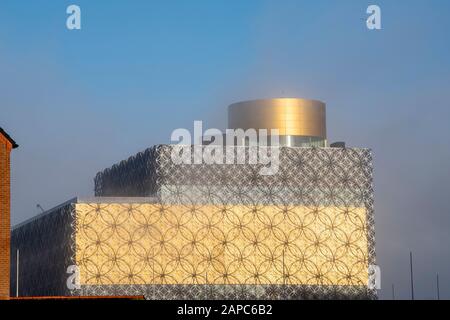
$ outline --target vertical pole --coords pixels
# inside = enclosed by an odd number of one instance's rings
[[[413,269],[413,263],[412,252],[410,252],[410,268],[411,284],[411,299],[414,300],[415,300],[414,293],[414,286]]]
[[[152,248],[152,267],[153,283],[153,293],[152,291],[153,295],[153,300],[157,300],[155,298],[155,287],[156,283],[155,278],[155,263],[154,248]]]
[[[286,299],[286,285],[285,268],[285,249],[284,248],[282,254],[283,254],[282,258],[283,268],[283,299]]]
[[[206,300],[209,300],[208,293],[209,292],[208,287],[208,269],[206,269],[206,280],[205,278],[206,282],[205,280],[206,284],[205,286],[206,296]]]
[[[436,278],[437,292],[437,299],[440,300],[440,292],[439,279],[439,275],[438,273]]]
[[[395,287],[393,283],[392,286],[392,300],[395,300]]]
[[[19,265],[20,253],[19,249],[17,249],[16,254],[16,297],[20,296],[19,295]]]

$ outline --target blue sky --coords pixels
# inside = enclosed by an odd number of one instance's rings
[[[441,275],[443,297],[450,298],[450,200],[450,126],[450,42],[447,37],[450,27],[450,1],[421,1],[324,1],[255,0],[237,1],[200,0],[184,1],[79,1],[32,1],[2,0],[0,4],[0,125],[12,135],[21,146],[13,155],[12,209],[14,225],[38,213],[36,203],[48,209],[74,196],[93,194],[93,177],[96,172],[154,144],[168,142],[174,128],[192,128],[194,120],[204,120],[209,127],[226,128],[226,106],[240,100],[276,97],[301,97],[324,100],[327,104],[329,141],[345,140],[351,146],[371,147],[374,151],[375,167],[377,254],[383,277],[382,297],[389,298],[391,285],[395,282],[398,298],[408,298],[408,251],[413,250],[416,257],[417,297],[434,298],[434,282],[436,271]],[[369,31],[365,25],[367,5],[377,3],[382,9],[382,31]],[[80,5],[82,12],[82,31],[66,30],[66,7],[71,4]]]

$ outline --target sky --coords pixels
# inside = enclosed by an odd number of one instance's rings
[[[93,178],[97,172],[155,144],[169,143],[171,132],[177,128],[192,128],[194,120],[204,120],[204,126],[226,129],[226,106],[234,102],[258,98],[299,97],[322,100],[327,103],[328,141],[345,141],[351,146],[372,148],[374,156],[375,213],[377,246],[377,263],[381,266],[382,282],[380,298],[389,300],[394,283],[396,299],[410,298],[409,275],[409,251],[414,253],[415,293],[417,298],[432,299],[436,297],[435,279],[438,272],[441,280],[441,297],[450,299],[450,95],[450,2],[446,0],[399,0],[395,1],[333,0],[302,1],[298,0],[227,0],[156,1],[46,0],[36,1],[0,0],[0,124],[21,146],[12,153],[12,223],[16,224],[39,213],[36,204],[48,209],[76,196],[93,196]],[[366,9],[372,3],[381,7],[382,30],[368,30]],[[81,7],[81,30],[68,30],[66,9],[71,3]]]

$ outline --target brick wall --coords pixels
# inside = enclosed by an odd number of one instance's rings
[[[13,145],[0,133],[0,299],[9,299],[10,281],[10,153]]]

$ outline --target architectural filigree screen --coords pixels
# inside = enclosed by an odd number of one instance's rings
[[[122,240],[117,232],[110,240],[118,244],[130,239],[131,264],[113,268],[116,280],[129,289],[139,291],[142,283],[150,283],[153,297],[230,298],[374,298],[376,293],[367,286],[369,265],[375,264],[375,245],[373,211],[372,160],[370,150],[349,148],[281,148],[278,174],[266,176],[259,175],[260,165],[174,164],[171,159],[172,146],[156,146],[98,174],[95,179],[97,196],[123,196],[122,190],[128,190],[128,196],[153,196],[158,200],[154,205],[132,207],[125,223],[130,230]],[[124,205],[116,207],[99,204],[101,212],[105,210],[110,218],[126,211]],[[244,148],[244,152],[236,152],[236,156],[249,157],[249,147],[233,147],[234,151]],[[131,243],[141,236],[145,239],[139,245],[140,251],[134,250]],[[107,221],[95,219],[98,223],[111,233]],[[111,258],[106,254],[100,257],[109,267]],[[192,147],[192,158],[198,152],[203,152],[202,148]],[[85,273],[92,285],[94,280],[85,267]],[[144,232],[143,222],[148,223],[148,233]],[[126,280],[126,269],[134,281]],[[126,246],[122,245],[120,253],[124,254]],[[142,272],[141,278],[133,276]],[[85,208],[82,212],[94,210]]]
[[[19,295],[144,295],[150,299],[375,299],[377,292],[368,287],[369,265],[375,265],[375,243],[371,152],[366,149],[312,148],[281,148],[278,174],[264,177],[258,173],[261,165],[175,164],[171,161],[172,146],[156,146],[100,173],[95,177],[96,198],[70,201],[13,229],[12,234],[12,253],[20,249]],[[70,275],[66,271],[71,264],[79,267],[81,288],[69,292],[65,283]],[[16,288],[15,255],[11,260],[12,276],[12,290]]]
[[[257,206],[227,205],[221,206],[207,205],[195,206],[147,204],[76,204],[77,231],[76,236],[76,264],[80,267],[81,285],[143,285],[147,284],[190,285],[208,284],[217,285],[322,285],[363,286],[368,283],[367,233],[365,220],[366,212],[364,208],[285,206]]]

